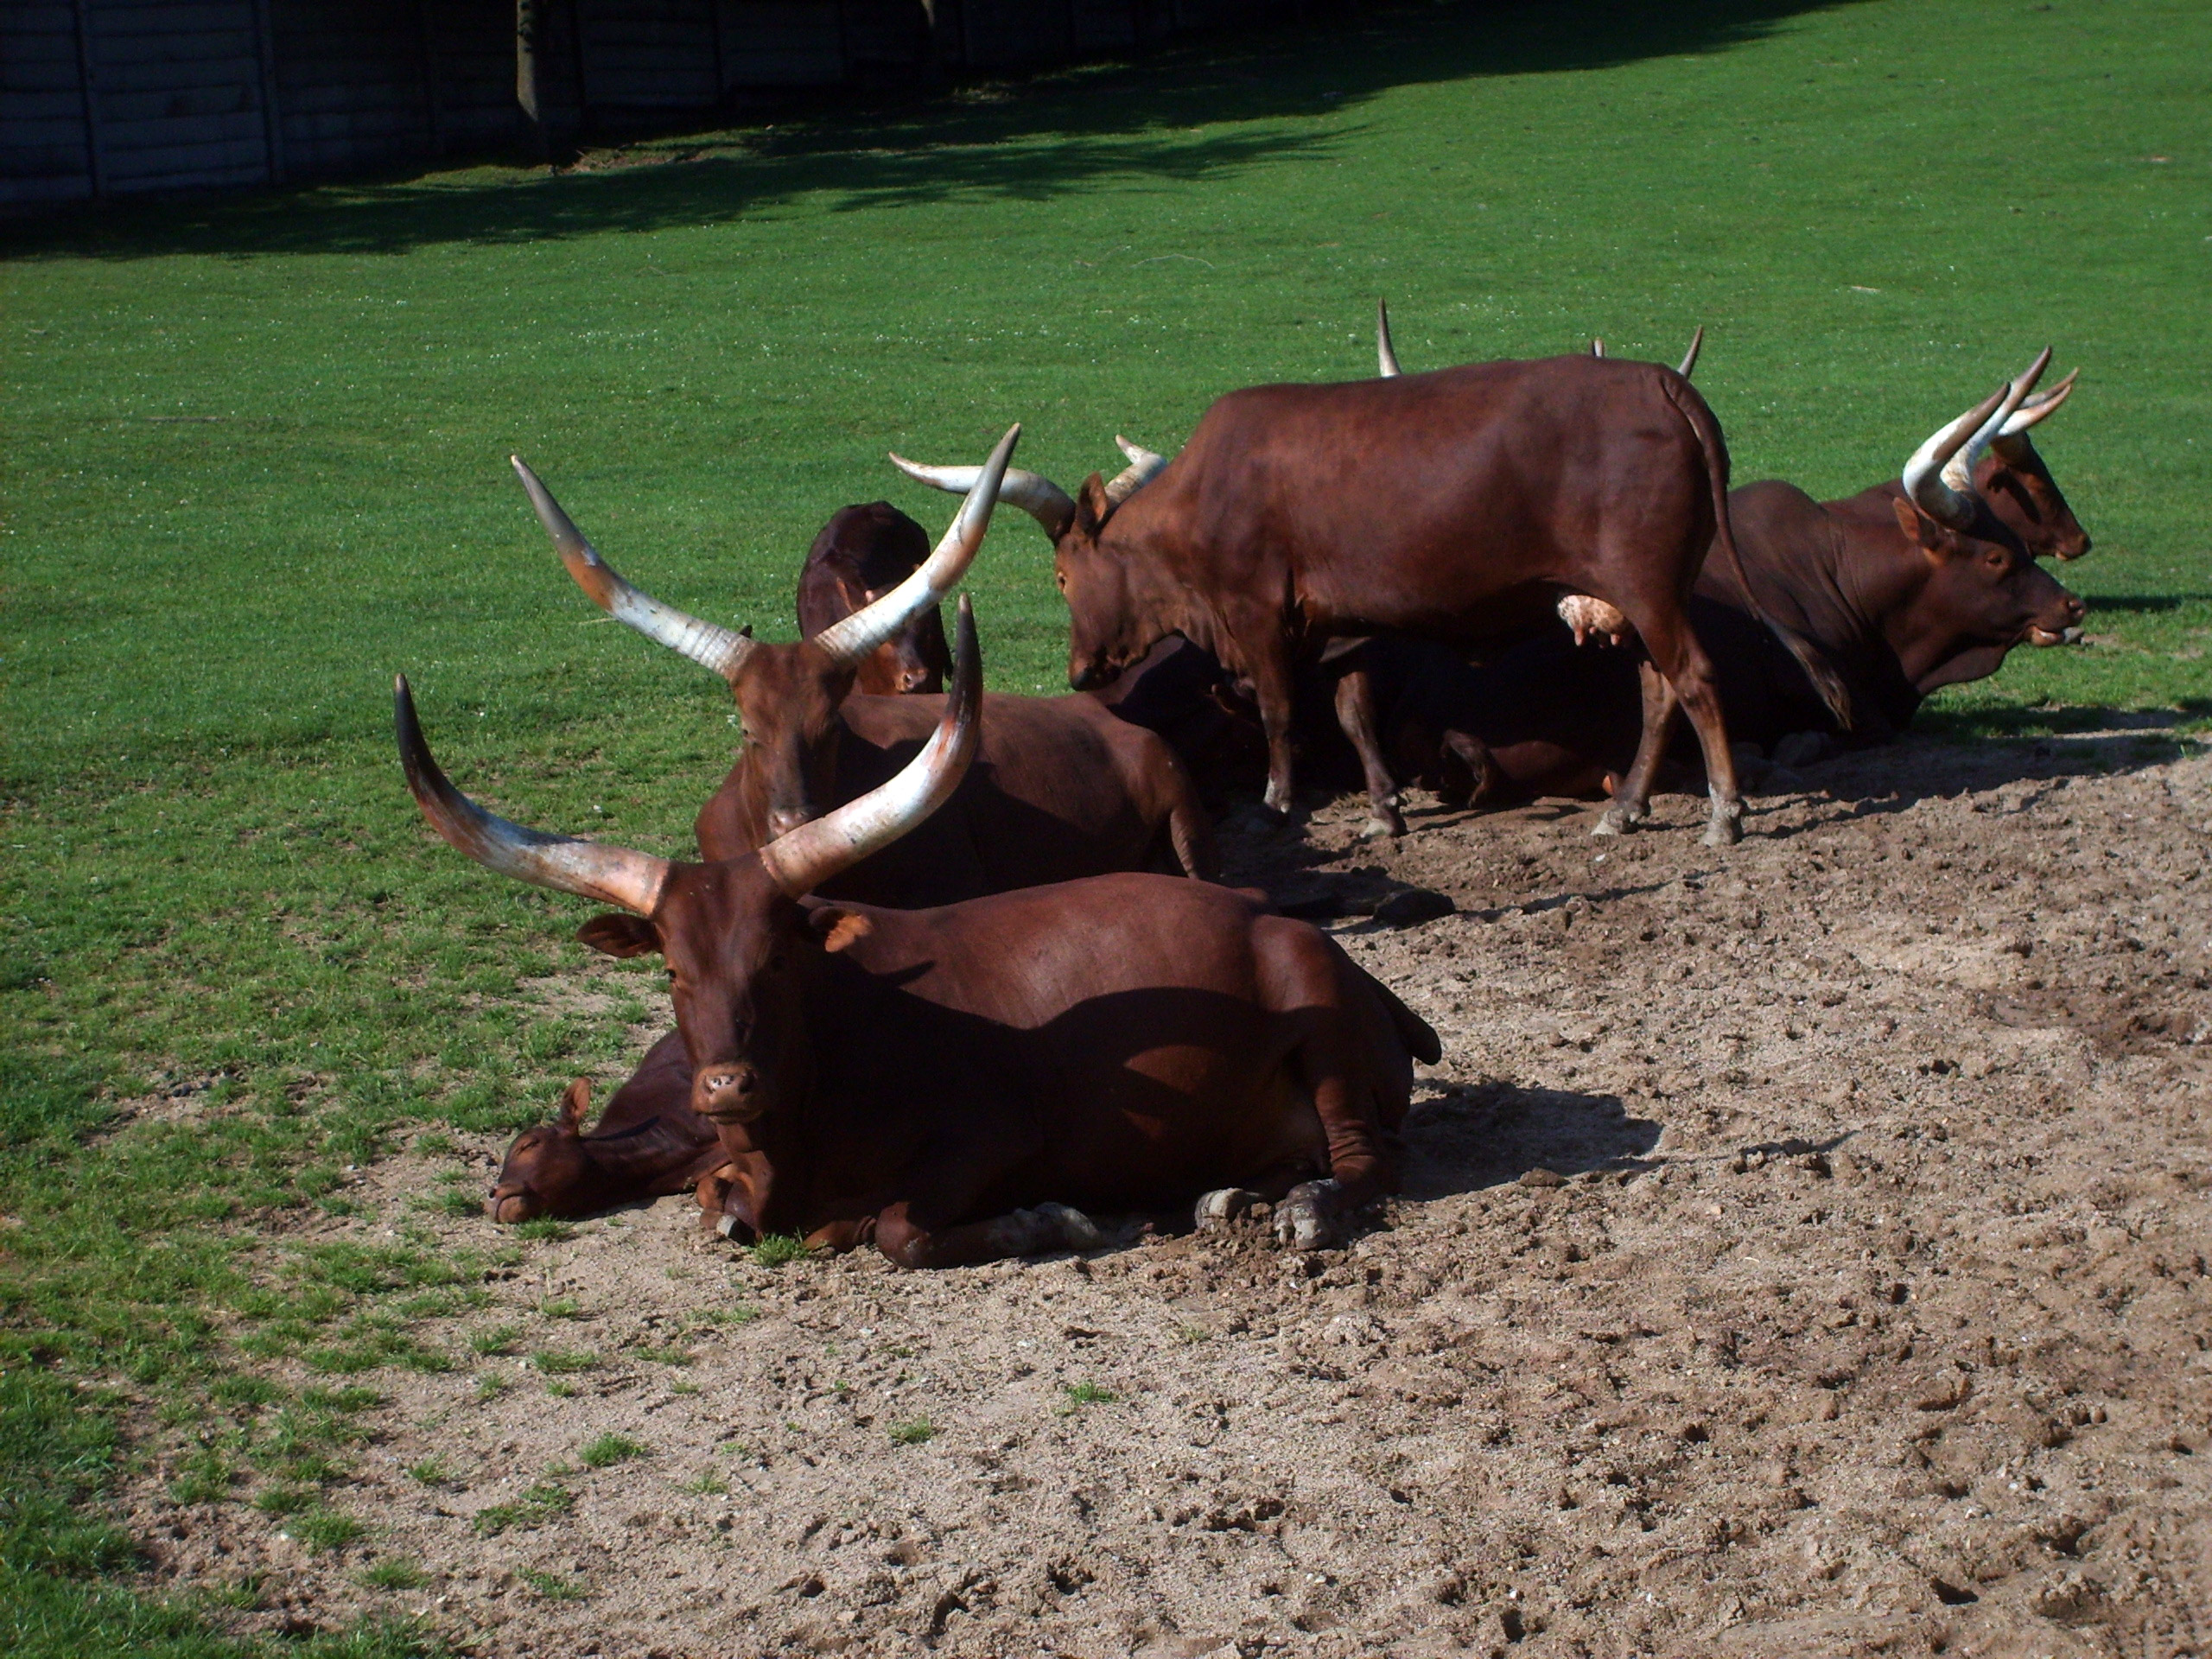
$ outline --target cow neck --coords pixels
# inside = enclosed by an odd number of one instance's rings
[[[1149,533],[1148,521],[1161,516],[1156,484],[1138,492],[1114,511],[1102,529],[1096,545],[1098,556],[1116,560],[1141,583],[1141,591],[1130,594],[1139,611],[1140,632],[1147,635],[1132,659],[1133,664],[1169,634],[1179,633],[1219,658],[1225,634],[1211,604],[1182,575],[1185,563],[1158,536]]]

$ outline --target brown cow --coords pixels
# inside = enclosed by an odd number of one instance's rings
[[[1277,1236],[1301,1249],[1325,1243],[1342,1213],[1390,1189],[1395,1178],[1384,1138],[1407,1109],[1414,1058],[1437,1058],[1435,1034],[1319,931],[1222,887],[1133,873],[1024,890],[922,912],[833,904],[810,896],[834,874],[895,840],[949,796],[977,745],[978,673],[972,616],[961,602],[952,693],[931,744],[891,782],[742,857],[696,865],[527,830],[492,816],[452,787],[428,753],[404,677],[396,685],[397,740],[410,787],[429,822],[454,845],[499,873],[622,906],[585,925],[579,938],[613,955],[663,954],[693,1073],[691,1108],[718,1125],[751,1230],[802,1232],[814,1245],[841,1249],[871,1241],[902,1267],[957,1265],[1098,1240],[1082,1209],[1155,1209],[1195,1199],[1202,1220],[1230,1214],[1252,1191],[1278,1200]]]
[[[592,1092],[588,1079],[578,1078],[568,1088],[556,1121],[524,1130],[511,1147],[488,1196],[487,1211],[497,1222],[517,1224],[542,1216],[566,1218],[582,1217],[689,1188],[726,1161],[714,1128],[690,1110],[690,1071],[678,1033],[671,1033],[654,1045],[631,1077],[618,1089],[594,1128],[584,1129]]]
[[[802,569],[797,596],[797,618],[802,637],[812,637],[886,596],[921,566],[931,549],[925,531],[916,521],[885,501],[841,508],[817,537]],[[949,660],[938,606],[931,604],[916,613],[896,634],[861,661],[853,683],[858,692],[881,695],[941,692]]]
[[[980,546],[1019,426],[1003,438],[938,548],[890,593],[794,645],[769,645],[677,612],[630,585],[601,558],[527,467],[514,465],[567,569],[594,602],[649,637],[717,671],[730,683],[745,741],[731,772],[699,813],[694,829],[702,855],[712,861],[747,853],[885,782],[918,750],[944,712],[941,695],[872,696],[852,690],[859,665],[957,583]],[[918,906],[1120,869],[1158,868],[1210,880],[1215,872],[1211,823],[1182,766],[1166,744],[1079,696],[1046,698],[989,696],[982,755],[950,804],[906,842],[839,880],[825,896]]]
[[[1332,385],[1274,385],[1230,393],[1211,406],[1182,452],[1119,502],[1095,474],[1073,501],[1042,478],[1008,474],[1006,498],[1030,509],[1055,540],[1057,576],[1071,616],[1071,683],[1109,680],[1168,632],[1180,632],[1253,684],[1269,747],[1268,805],[1283,811],[1292,804],[1294,671],[1334,638],[1394,632],[1465,644],[1513,636],[1550,613],[1559,597],[1582,593],[1611,604],[1635,627],[1643,651],[1643,730],[1637,760],[1598,830],[1620,834],[1647,815],[1650,785],[1677,702],[1691,715],[1711,778],[1710,844],[1738,840],[1742,808],[1710,665],[1681,609],[1712,541],[1734,563],[1726,512],[1727,450],[1706,403],[1678,373],[1662,366],[1576,355]],[[902,466],[922,481],[959,491],[971,471]],[[1799,639],[1788,638],[1816,683],[1843,696],[1831,672]]]
[[[1826,504],[1783,482],[1753,483],[1731,493],[1731,512],[1746,572],[1768,609],[1805,634],[1838,670],[1851,695],[1855,741],[1878,741],[1902,729],[1934,690],[1992,674],[2017,644],[2056,646],[2078,639],[2085,605],[2035,563],[2040,554],[2078,558],[2091,544],[2028,435],[2071,393],[2075,375],[2048,392],[2025,397],[2049,359],[2046,351],[2007,390],[2018,404],[2000,420],[1989,416],[1946,464],[1939,458],[1960,423],[1947,423],[1909,462],[1902,479]],[[1384,738],[1408,778],[1466,776],[1471,750],[1515,795],[1584,793],[1625,762],[1635,739],[1632,667],[1620,653],[1578,652],[1554,629],[1471,670],[1414,642],[1376,641],[1367,654],[1380,686]],[[1714,662],[1731,733],[1763,747],[1799,731],[1843,734],[1798,666],[1752,619],[1736,572],[1709,565],[1700,576],[1688,613]]]

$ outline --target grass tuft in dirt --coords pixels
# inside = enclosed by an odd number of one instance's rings
[[[604,1469],[631,1459],[649,1455],[649,1448],[639,1442],[623,1435],[610,1433],[599,1436],[584,1446],[578,1453],[579,1459],[585,1466],[594,1469]]]

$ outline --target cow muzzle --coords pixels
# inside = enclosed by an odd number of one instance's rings
[[[2070,626],[2055,631],[2031,625],[2028,631],[2028,642],[2039,648],[2079,644],[2083,636],[2083,629],[2079,626]]]
[[[768,829],[772,838],[782,837],[811,821],[816,815],[805,806],[772,808],[767,814]]]
[[[760,1071],[752,1065],[741,1063],[712,1065],[702,1069],[695,1076],[693,1109],[701,1116],[715,1122],[745,1122],[758,1117],[766,1108],[766,1095]]]
[[[503,1185],[491,1188],[487,1199],[487,1211],[493,1221],[505,1224],[517,1224],[534,1218],[540,1211],[535,1196],[525,1187]]]

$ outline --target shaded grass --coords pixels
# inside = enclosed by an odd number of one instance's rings
[[[218,1651],[192,1618],[125,1595],[130,1543],[97,1516],[125,1459],[112,1425],[126,1403],[154,1408],[148,1462],[195,1503],[330,1489],[379,1370],[465,1363],[431,1326],[565,1224],[502,1236],[453,1187],[378,1242],[346,1173],[405,1147],[430,1158],[540,1117],[569,1077],[622,1059],[627,1021],[555,1009],[527,982],[578,973],[577,903],[492,880],[434,843],[412,813],[389,752],[389,673],[409,669],[438,750],[464,785],[526,820],[673,853],[735,740],[721,688],[601,620],[565,584],[505,470],[524,451],[622,569],[675,604],[785,638],[797,556],[834,507],[884,493],[937,526],[950,504],[895,482],[881,450],[967,460],[1016,416],[1029,423],[1021,461],[1070,484],[1115,458],[1116,430],[1171,449],[1218,391],[1262,379],[1366,375],[1372,298],[1388,294],[1409,365],[1579,348],[1673,358],[1694,321],[1713,329],[1699,380],[1729,430],[1739,480],[1779,475],[1832,496],[1891,474],[1917,440],[2050,338],[2085,379],[2043,447],[2100,550],[2063,575],[2093,600],[2091,650],[2018,653],[1999,678],[1942,693],[1926,718],[1939,734],[2036,736],[2139,709],[2212,720],[2212,588],[2202,510],[2212,198],[2212,16],[2189,4],[1872,0],[1868,4],[1421,9],[1054,78],[988,105],[937,105],[666,144],[667,167],[561,179],[486,168],[428,180],[98,215],[18,238],[0,276],[0,535],[5,536],[0,897],[12,924],[0,978],[0,1644],[18,1651]],[[995,686],[1057,688],[1065,629],[1035,528],[1007,513],[972,575]],[[308,1210],[361,1223],[361,1239],[295,1249],[269,1224]],[[296,1358],[327,1379],[292,1397],[255,1369]],[[634,1009],[645,967],[597,969]]]

